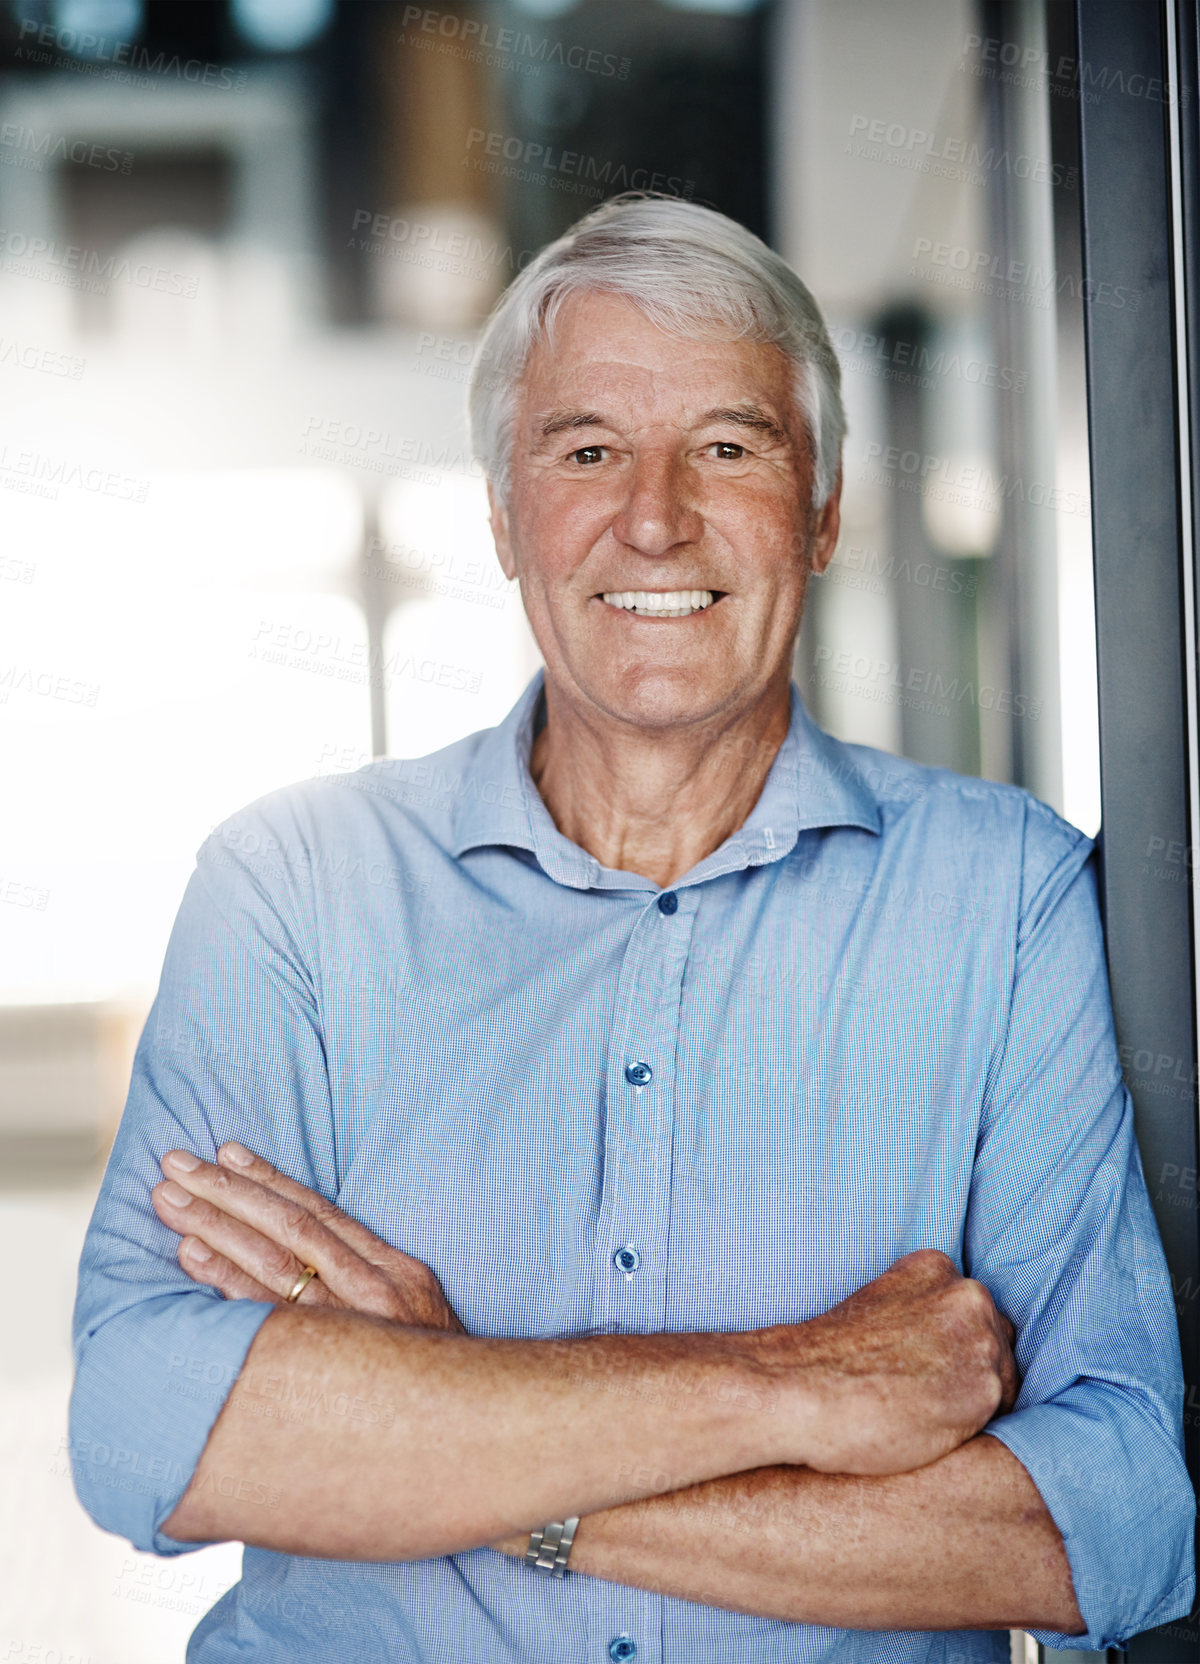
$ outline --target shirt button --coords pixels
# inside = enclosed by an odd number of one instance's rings
[[[637,1085],[646,1085],[653,1079],[653,1072],[650,1066],[641,1060],[627,1065],[625,1069],[625,1077],[630,1084]]]
[[[640,1253],[629,1244],[616,1251],[613,1257],[613,1262],[617,1268],[626,1273],[631,1273],[637,1270],[640,1265]]]
[[[668,892],[659,896],[657,904],[660,912],[666,915],[673,915],[678,909],[678,896],[672,892]]]
[[[608,1651],[610,1658],[616,1661],[626,1661],[634,1659],[637,1653],[637,1647],[634,1641],[626,1634],[622,1633],[611,1640],[609,1644]]]

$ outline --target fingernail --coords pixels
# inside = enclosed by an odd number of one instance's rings
[[[193,1196],[182,1187],[169,1181],[163,1185],[160,1194],[164,1199],[173,1206],[184,1207],[193,1201]]]
[[[212,1259],[213,1255],[210,1249],[197,1238],[188,1238],[185,1243],[188,1257],[199,1263],[206,1263]]]
[[[250,1166],[254,1159],[251,1153],[237,1142],[230,1142],[222,1146],[222,1153],[233,1163],[240,1166]]]
[[[173,1151],[164,1157],[164,1161],[183,1171],[192,1171],[200,1165],[199,1159],[187,1151]]]

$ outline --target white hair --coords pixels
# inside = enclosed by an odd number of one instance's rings
[[[468,393],[472,442],[478,459],[502,501],[508,496],[518,385],[533,345],[550,338],[563,301],[578,291],[605,291],[627,297],[659,328],[688,339],[731,336],[778,346],[795,365],[794,397],[806,427],[813,463],[813,505],[821,509],[837,483],[845,425],[838,361],[819,308],[809,290],[783,259],[746,228],[721,213],[678,198],[629,192],[606,201],[546,248],[512,281],[489,317],[476,350]]]

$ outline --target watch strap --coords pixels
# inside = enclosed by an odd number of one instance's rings
[[[561,1579],[565,1573],[579,1518],[575,1517],[562,1521],[550,1522],[531,1531],[526,1556],[526,1563],[536,1570]]]

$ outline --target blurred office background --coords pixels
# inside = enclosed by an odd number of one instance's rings
[[[1076,150],[1079,85],[1063,0],[441,0],[1,0],[0,17],[0,1039],[0,1236],[11,1322],[0,1421],[7,1443],[0,1637],[6,1659],[171,1664],[200,1615],[237,1575],[236,1546],[159,1563],[96,1531],[74,1504],[66,1462],[67,1328],[76,1257],[175,909],[201,839],[223,817],[279,783],[433,749],[502,717],[539,662],[517,598],[495,566],[462,407],[478,322],[516,269],[589,207],[622,189],[655,189],[716,206],[748,224],[791,258],[825,308],[842,363],[849,416],[842,547],[828,575],[813,585],[794,672],[811,711],[838,736],[1029,788],[1092,835],[1099,804]]]

